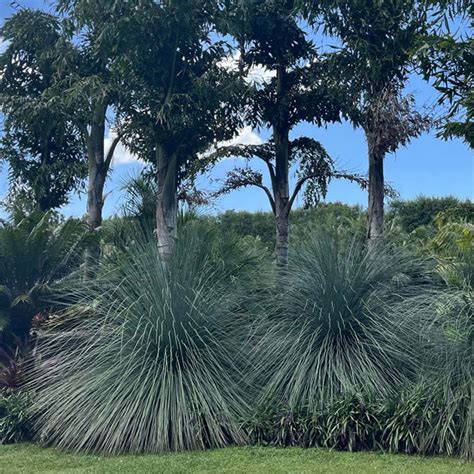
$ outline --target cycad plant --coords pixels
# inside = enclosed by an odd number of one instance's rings
[[[223,242],[216,235],[191,229],[181,235],[168,269],[162,265],[155,242],[133,245],[127,254],[118,259],[112,270],[94,283],[79,290],[75,286],[74,303],[66,310],[77,322],[68,332],[51,330],[40,342],[41,361],[34,369],[30,386],[35,393],[39,437],[47,443],[71,450],[112,454],[128,452],[157,452],[218,447],[245,440],[239,422],[244,415],[246,405],[239,367],[239,349],[245,325],[241,314],[242,300],[245,294],[246,260],[231,242]]]
[[[417,332],[415,327],[421,319],[429,316],[433,310],[433,300],[430,281],[425,275],[425,265],[403,250],[381,248],[368,251],[363,241],[348,242],[327,234],[320,234],[294,250],[289,266],[283,277],[284,283],[278,286],[279,307],[272,316],[265,318],[256,332],[255,353],[254,359],[258,361],[254,366],[257,381],[264,385],[263,401],[271,400],[286,404],[291,408],[315,410],[343,396],[364,392],[373,395],[387,395],[404,384],[412,377],[418,364],[414,343]]]
[[[19,342],[24,344],[28,338],[34,316],[38,315],[48,307],[52,284],[62,279],[78,266],[80,261],[80,249],[84,242],[86,231],[84,224],[80,221],[71,219],[59,223],[51,213],[34,213],[28,216],[17,216],[18,221],[4,223],[0,228],[0,339],[5,347],[13,348]]]

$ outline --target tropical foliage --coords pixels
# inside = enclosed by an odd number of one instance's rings
[[[386,212],[384,198],[398,195],[384,177],[384,158],[436,125],[444,137],[461,137],[472,146],[471,38],[451,32],[450,24],[467,19],[467,1],[418,1],[194,0],[164,1],[56,0],[49,12],[20,8],[0,27],[0,105],[4,130],[0,142],[0,160],[8,166],[7,218],[0,221],[0,444],[30,439],[67,450],[108,454],[183,451],[254,443],[449,455],[473,457],[473,352],[474,206],[451,197],[393,201]],[[344,121],[362,129],[368,146],[367,174],[342,170],[326,146],[306,131]],[[104,220],[105,189],[116,151],[124,148],[146,164],[141,174],[123,186],[122,204],[114,216]],[[267,194],[271,212],[206,214],[196,207],[235,189],[253,185]],[[407,94],[407,80],[421,72],[437,89],[443,120],[436,121],[416,108],[416,96]],[[321,203],[335,178],[345,178],[368,190],[368,207]],[[209,192],[197,189],[199,174],[209,171],[223,158],[243,158],[246,167],[226,168],[219,188]],[[84,219],[64,219],[58,210],[83,184],[87,173],[87,204]],[[252,129],[265,128],[266,141],[254,135]],[[293,209],[301,192],[305,208]]]
[[[28,394],[21,392],[14,393],[16,394],[6,395],[0,392],[0,444],[15,443],[27,441],[31,440],[33,435],[33,420],[31,408],[31,401]]]
[[[40,320],[46,315],[42,313],[47,310],[51,302],[54,283],[69,275],[72,270],[78,267],[81,257],[81,246],[85,240],[85,227],[81,221],[71,219],[59,223],[51,213],[36,213],[29,216],[16,216],[17,222],[5,222],[0,228],[0,259],[2,263],[0,267],[0,313],[1,329],[0,336],[4,347],[14,347],[17,339],[22,343],[26,342],[35,317]]]

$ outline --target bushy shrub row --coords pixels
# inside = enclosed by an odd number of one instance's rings
[[[409,391],[402,393],[397,397],[377,399],[359,394],[345,396],[313,412],[304,409],[296,410],[283,407],[265,411],[248,423],[246,427],[252,443],[269,444],[282,446],[323,447],[332,449],[353,451],[370,450],[382,450],[387,452],[416,454],[462,454],[469,456],[462,426],[459,420],[469,416],[466,405],[450,413],[443,398],[431,393],[429,385],[418,384]]]

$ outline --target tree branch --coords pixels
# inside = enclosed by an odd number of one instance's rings
[[[122,135],[117,135],[113,140],[109,149],[107,153],[106,158],[104,164],[106,170],[108,170],[110,166],[115,150],[120,140],[121,136]]]
[[[364,190],[368,188],[369,181],[367,177],[363,176],[364,175],[350,173],[343,171],[339,171],[332,173],[331,178],[341,179],[345,179],[351,182],[358,184],[360,188]],[[397,198],[399,195],[395,188],[388,183],[384,183],[384,194],[391,198]]]

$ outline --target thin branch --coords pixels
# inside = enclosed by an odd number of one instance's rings
[[[122,135],[115,136],[108,151],[106,157],[104,164],[106,170],[108,170],[110,166],[115,150],[120,140],[121,136]]]
[[[345,179],[351,182],[358,184],[361,189],[365,190],[368,188],[369,182],[368,177],[358,174],[349,173],[344,171],[339,171],[331,174],[331,178],[341,179]],[[399,194],[395,188],[388,183],[384,183],[384,194],[391,198],[395,198],[399,197]]]
[[[269,200],[272,210],[273,214],[277,213],[276,212],[276,208],[274,199],[270,190],[264,185],[254,185],[265,191]]]

